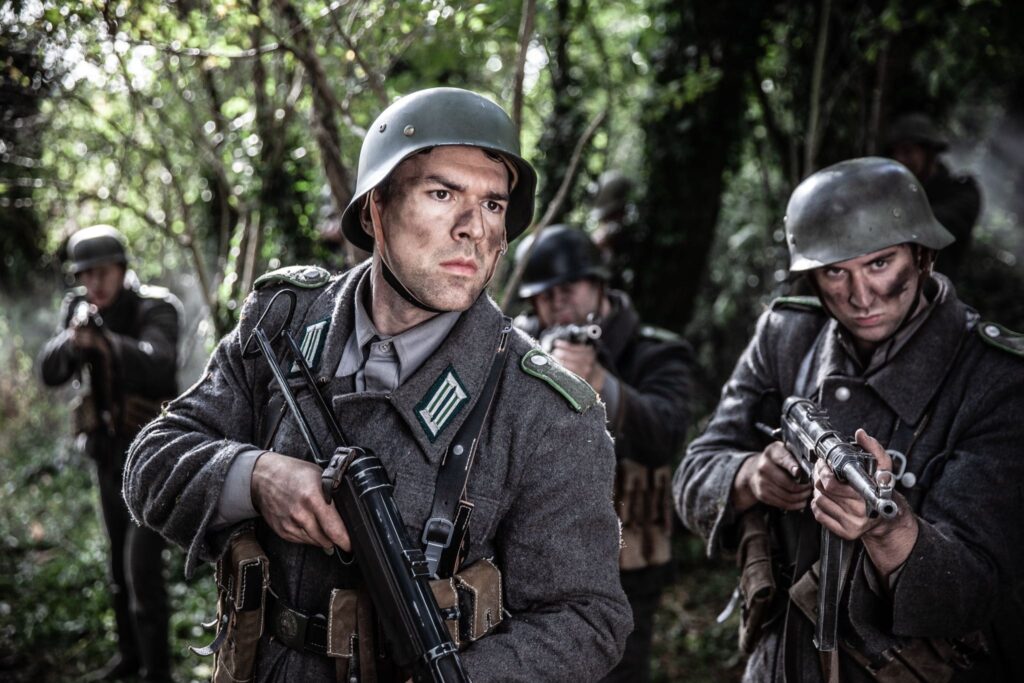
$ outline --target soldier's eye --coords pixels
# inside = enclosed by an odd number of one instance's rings
[[[504,211],[504,205],[500,202],[492,200],[487,200],[484,205],[485,209],[493,213],[500,213]]]
[[[888,258],[880,258],[876,259],[872,262],[872,266],[876,269],[881,269],[885,267],[889,262]]]
[[[451,195],[450,191],[443,189],[433,190],[430,193],[434,198],[443,201],[448,199]]]

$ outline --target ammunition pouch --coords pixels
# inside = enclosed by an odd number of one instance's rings
[[[449,579],[437,579],[430,582],[431,588],[441,610],[453,641],[460,649],[490,633],[503,621],[504,611],[500,571],[492,561],[485,558],[476,562]]]
[[[840,638],[840,649],[874,679],[880,683],[945,683],[952,679],[957,672],[970,668],[975,660],[987,652],[985,640],[980,631],[958,639],[900,638],[897,643],[880,653],[871,656],[865,655]],[[790,599],[803,615],[813,622],[817,615],[817,601],[819,564],[815,563],[789,590]]]
[[[739,592],[741,600],[741,614],[739,632],[739,643],[741,651],[746,654],[751,654],[759,640],[775,594],[775,582],[772,569],[770,540],[764,511],[755,508],[742,516],[739,523],[740,537],[737,559],[740,570]]]
[[[161,411],[161,402],[156,400],[133,394],[126,394],[122,406],[120,425],[122,432],[127,435],[135,435],[147,424],[159,415]]]
[[[622,527],[622,548],[620,554],[620,570],[629,571],[666,564],[671,559],[671,534],[673,519],[673,508],[671,488],[671,468],[667,466],[653,469],[628,459],[623,459],[618,464],[616,480],[616,503]]]
[[[377,680],[378,650],[373,605],[368,593],[361,589],[333,589],[325,614],[310,615],[289,607],[270,592],[267,596],[267,621],[271,632],[278,641],[290,648],[336,659],[337,680],[357,680],[367,683]],[[432,580],[430,584],[454,643],[461,649],[492,632],[502,622],[504,611],[500,571],[491,560],[481,559],[449,579]],[[253,640],[250,657],[254,660],[256,644]]]
[[[84,391],[73,398],[70,405],[72,420],[72,429],[75,436],[83,434],[90,434],[100,430],[101,422],[92,394],[88,391]]]
[[[214,669],[212,679],[214,683],[235,683],[253,680],[258,643],[263,632],[269,580],[269,561],[256,538],[253,530],[249,529],[232,539],[228,550],[217,563],[216,580],[218,591],[217,620],[208,626],[216,625],[217,632],[213,642],[204,648],[191,648],[195,653],[203,656],[214,655]]]

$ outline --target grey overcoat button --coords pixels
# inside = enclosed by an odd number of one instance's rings
[[[915,485],[916,481],[916,476],[911,472],[905,472],[901,477],[900,481],[903,486],[907,488],[911,488]]]
[[[548,360],[546,356],[540,355],[536,355],[531,358],[532,363],[539,366],[543,366],[547,364]]]
[[[842,402],[848,401],[851,395],[850,389],[844,386],[839,386],[835,391],[835,395],[836,399]]]
[[[996,337],[1000,336],[1000,332],[999,328],[994,325],[985,325],[984,331],[987,336],[992,337]]]

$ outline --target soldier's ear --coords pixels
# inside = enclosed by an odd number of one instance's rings
[[[360,225],[363,231],[373,239],[374,233],[370,209],[370,203],[373,199],[372,198],[373,192],[367,194],[366,198],[362,203],[359,214]]]

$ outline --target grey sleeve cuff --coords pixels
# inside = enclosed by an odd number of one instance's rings
[[[244,520],[259,516],[251,499],[251,476],[257,460],[266,450],[252,449],[238,454],[228,469],[216,512],[209,526],[209,530],[219,530]]]
[[[606,406],[606,412],[609,417],[618,415],[621,392],[619,380],[609,372],[606,371],[604,383],[600,395]]]

